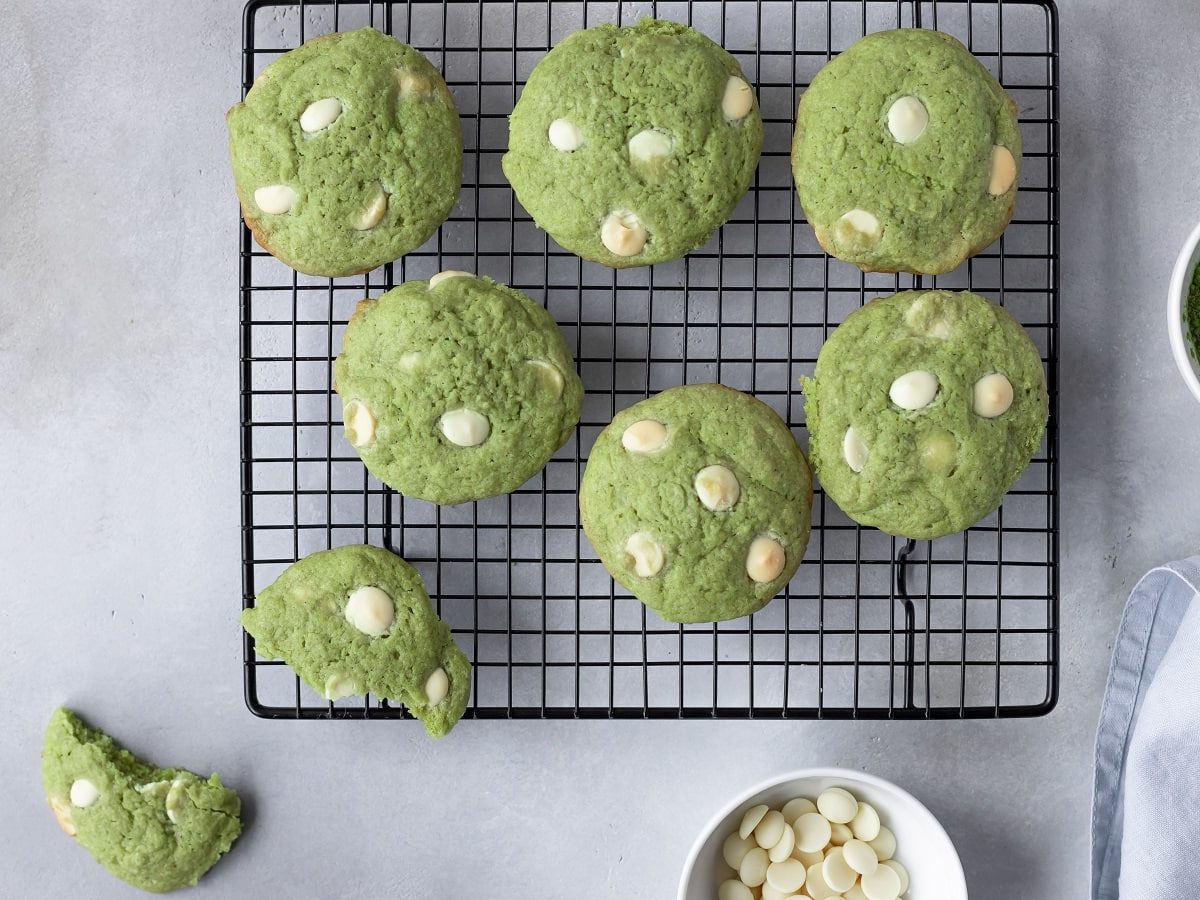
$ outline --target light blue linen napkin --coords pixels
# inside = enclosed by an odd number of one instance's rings
[[[1132,591],[1118,633],[1097,732],[1095,784],[1092,817],[1092,900],[1178,900],[1200,897],[1200,556],[1151,570]]]

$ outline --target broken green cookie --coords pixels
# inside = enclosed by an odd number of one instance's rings
[[[143,891],[164,892],[193,885],[227,852],[241,831],[239,797],[213,774],[206,780],[186,770],[158,768],[136,758],[103,733],[87,726],[71,711],[61,707],[53,714],[46,733],[42,761],[43,785],[50,805],[64,832],[78,840],[110,873]]]
[[[446,735],[463,715],[471,691],[471,664],[454,642],[448,626],[435,614],[418,572],[396,554],[373,546],[355,545],[317,552],[293,564],[256,598],[254,607],[243,612],[242,625],[254,637],[257,654],[268,659],[283,659],[306,682],[329,701],[367,692],[386,700],[403,703],[434,738]]]

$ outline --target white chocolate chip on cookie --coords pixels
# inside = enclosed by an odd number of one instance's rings
[[[984,418],[995,418],[1001,416],[1011,407],[1014,399],[1014,390],[1008,378],[998,372],[984,377],[975,383],[973,391],[973,406],[975,413]]]
[[[579,128],[572,122],[564,118],[557,118],[550,123],[548,130],[548,140],[555,149],[564,152],[572,152],[582,145],[583,137]]]
[[[445,270],[436,274],[429,279],[428,287],[432,289],[442,282],[452,278],[461,277],[473,277],[472,273],[459,270]]]
[[[388,195],[382,186],[378,186],[375,193],[362,212],[355,226],[356,230],[364,231],[369,230],[378,225],[386,213],[388,206]]]
[[[745,118],[753,107],[753,92],[748,83],[740,77],[731,76],[727,79],[722,100],[722,112],[725,118],[730,121],[735,121]]]
[[[281,215],[290,212],[300,198],[297,191],[289,185],[283,184],[277,184],[258,188],[254,192],[254,199],[256,204],[262,212],[271,215]]]
[[[856,473],[861,473],[865,467],[869,457],[868,447],[859,435],[854,427],[850,425],[845,433],[842,444],[843,457],[850,469]]]
[[[841,216],[835,227],[835,234],[838,242],[842,244],[862,244],[870,246],[876,244],[882,236],[882,228],[878,219],[873,213],[859,208],[855,208],[848,211]]]
[[[887,115],[888,127],[894,139],[900,144],[907,145],[914,143],[920,138],[927,128],[929,121],[928,110],[918,98],[911,96],[903,96],[896,99],[889,108]]]
[[[889,397],[894,404],[902,409],[912,411],[924,408],[930,405],[936,397],[939,387],[939,381],[935,374],[922,370],[916,370],[904,374],[895,379],[889,390]]]
[[[399,356],[398,363],[398,367],[403,371],[410,372],[414,371],[421,365],[424,355],[419,351],[406,351]]]
[[[662,449],[666,446],[668,438],[667,429],[663,424],[653,420],[646,419],[635,422],[626,428],[622,434],[622,446],[627,452],[636,453],[651,453]]]
[[[350,677],[335,673],[327,678],[324,686],[323,697],[329,701],[336,701],[355,694],[359,692],[356,684]]]
[[[614,255],[625,257],[635,256],[642,251],[648,240],[648,233],[635,213],[627,210],[617,210],[610,213],[602,222],[600,235],[603,245]]]
[[[315,101],[309,104],[302,113],[299,119],[299,124],[303,132],[310,134],[321,131],[333,124],[340,116],[343,110],[342,104],[338,98],[330,97]]]
[[[918,441],[918,450],[920,462],[925,469],[938,475],[949,476],[956,469],[957,441],[953,433],[943,428],[936,428],[921,437]],[[869,841],[875,837],[864,838],[859,835],[856,828],[856,836]],[[876,817],[876,834],[878,829],[878,822]],[[863,831],[870,831],[865,825]]]
[[[702,504],[709,510],[722,511],[732,508],[738,501],[740,494],[740,485],[734,473],[724,465],[711,465],[699,470],[694,479],[694,489]]]
[[[990,160],[990,173],[988,191],[992,196],[999,196],[1009,192],[1016,180],[1017,173],[1016,162],[1011,151],[1002,145],[996,145],[992,148]]]
[[[651,165],[659,163],[671,154],[673,146],[672,138],[667,134],[654,129],[646,129],[634,135],[628,142],[628,151],[632,162],[645,165]]]
[[[168,818],[173,824],[178,824],[180,813],[185,806],[186,798],[186,781],[178,778],[172,781],[164,802]]]
[[[440,427],[447,440],[460,447],[474,447],[483,443],[490,435],[490,424],[487,418],[473,410],[465,408],[448,411],[441,416]]]
[[[72,784],[69,792],[71,804],[76,807],[87,808],[93,805],[98,799],[100,795],[99,791],[93,782],[85,778],[75,779]]]
[[[541,383],[557,398],[561,397],[564,389],[564,378],[557,366],[547,360],[537,359],[527,359],[526,364],[533,367]]]
[[[783,546],[773,538],[765,536],[758,536],[751,542],[746,561],[746,570],[749,577],[756,583],[764,584],[772,582],[779,577],[785,567],[786,555]]]
[[[660,544],[647,532],[639,531],[633,533],[626,539],[624,547],[625,552],[630,559],[626,562],[633,568],[636,575],[645,578],[656,576],[665,566],[665,553]]]
[[[49,803],[60,827],[66,834],[72,837],[76,837],[77,831],[73,823],[70,806],[57,798],[49,798]]]
[[[371,637],[379,637],[385,634],[392,626],[395,616],[395,607],[393,599],[383,590],[375,586],[364,586],[356,589],[349,595],[345,611],[345,619],[359,631]]]
[[[399,75],[400,89],[400,95],[402,99],[425,96],[431,93],[431,85],[429,79],[424,75],[409,71],[405,71]]]
[[[442,667],[437,667],[429,676],[423,688],[430,706],[436,706],[444,700],[449,692],[449,682],[448,675]]]
[[[372,411],[360,400],[350,400],[343,408],[344,433],[347,440],[356,448],[362,447],[371,443],[374,439],[378,422]]]

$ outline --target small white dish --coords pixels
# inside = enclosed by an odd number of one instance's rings
[[[1185,319],[1187,294],[1195,270],[1200,261],[1200,224],[1190,234],[1178,257],[1172,274],[1168,299],[1168,327],[1172,352],[1179,372],[1195,398],[1200,402],[1200,347],[1191,347],[1188,335],[1188,328]]]
[[[730,875],[722,857],[722,846],[727,836],[737,828],[746,811],[759,803],[779,808],[794,797],[803,796],[813,800],[829,787],[841,787],[876,808],[884,825],[895,834],[898,849],[895,858],[908,870],[911,885],[905,897],[914,900],[967,900],[966,880],[959,857],[949,836],[927,808],[906,791],[883,779],[856,771],[834,768],[809,768],[784,774],[753,787],[728,803],[710,819],[692,847],[684,866],[678,890],[678,900],[716,900],[719,883]]]

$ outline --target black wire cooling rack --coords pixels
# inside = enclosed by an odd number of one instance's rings
[[[950,718],[1032,716],[1050,711],[1058,693],[1057,307],[1058,303],[1058,48],[1056,13],[1051,0],[1007,0],[589,3],[251,2],[245,7],[242,89],[278,55],[321,33],[372,25],[422,50],[444,73],[461,113],[465,144],[463,190],[451,217],[425,247],[365,276],[333,280],[299,275],[256,247],[244,226],[240,233],[243,604],[299,557],[332,546],[363,542],[390,547],[414,564],[475,669],[470,718]],[[612,582],[579,529],[576,490],[590,445],[616,411],[676,383],[718,381],[752,393],[774,407],[806,442],[799,376],[811,373],[822,342],[845,316],[871,298],[917,285],[970,289],[1002,302],[1026,327],[1046,360],[1052,413],[1046,444],[998,511],[961,535],[908,543],[851,523],[818,489],[809,555],[784,594],[751,618],[717,624],[680,626],[662,621]],[[618,272],[581,261],[549,240],[520,208],[500,170],[509,114],[525,79],[546,50],[574,30],[604,22],[633,23],[647,14],[689,23],[734,53],[757,88],[767,135],[754,186],[708,245],[675,263]],[[958,36],[998,78],[1018,103],[1025,150],[1016,216],[1001,241],[946,277],[867,275],[821,253],[796,201],[787,153],[801,91],[825,62],[865,33],[900,26],[934,27]],[[400,496],[369,476],[341,434],[340,405],[331,389],[331,364],[357,300],[447,268],[470,270],[509,283],[547,305],[574,351],[587,392],[580,429],[540,475],[509,496],[447,509]],[[246,701],[255,715],[285,718],[400,718],[405,711],[368,697],[327,703],[280,663],[258,660],[249,636],[244,643]]]

